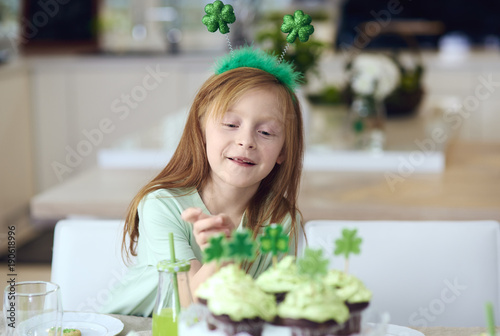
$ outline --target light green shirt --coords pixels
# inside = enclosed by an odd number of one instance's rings
[[[137,256],[125,275],[111,291],[109,298],[102,308],[100,312],[129,315],[146,316],[151,316],[154,308],[158,282],[157,262],[170,258],[170,254],[168,236],[171,231],[174,236],[176,259],[196,260],[203,262],[202,252],[195,240],[191,224],[182,220],[181,213],[189,207],[198,207],[206,214],[210,214],[197,191],[191,192],[185,189],[159,189],[147,195],[138,206],[139,224],[139,236],[137,244]],[[272,262],[272,255],[259,253],[248,273],[255,278],[269,267]],[[282,223],[284,233],[289,235],[291,227],[291,219],[288,215]],[[289,254],[295,255],[295,243],[291,238]],[[237,229],[241,230],[246,223],[245,215]]]

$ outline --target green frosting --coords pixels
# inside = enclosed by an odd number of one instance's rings
[[[288,293],[284,301],[278,307],[278,315],[283,318],[300,319],[304,319],[319,323],[330,320],[334,320],[340,324],[346,321],[349,317],[349,311],[341,298],[337,296],[335,289],[320,282],[308,282],[298,286]]]
[[[354,276],[343,272],[338,270],[330,270],[324,279],[324,283],[328,286],[333,287],[337,289],[337,294],[341,299],[350,303],[354,303],[369,302],[372,297],[372,292],[364,286],[363,282]]]
[[[228,315],[233,321],[237,322],[246,319],[260,318],[267,321],[271,321],[275,317],[277,308],[274,296],[264,293],[255,283],[252,277],[246,273],[233,263],[222,268],[216,273],[199,286],[196,292],[196,296],[207,300],[209,310],[216,315]]]
[[[208,301],[208,307],[211,312],[216,315],[228,315],[233,321],[237,322],[246,319],[250,319],[259,318],[269,322],[273,320],[276,315],[277,311],[276,301],[274,296],[264,292],[253,283],[233,283],[225,284],[225,286],[216,291],[216,295],[212,296]]]
[[[208,300],[213,296],[214,296],[216,292],[230,283],[236,283],[253,284],[253,278],[242,270],[235,264],[230,264],[220,269],[217,273],[216,273],[209,278],[199,286],[195,293],[197,297]]]
[[[295,261],[295,257],[291,256],[285,256],[275,267],[271,267],[260,275],[256,280],[256,284],[263,290],[268,293],[279,293],[288,292],[304,281],[304,279],[297,272],[297,267]]]

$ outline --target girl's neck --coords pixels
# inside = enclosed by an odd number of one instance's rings
[[[210,179],[200,191],[200,195],[205,205],[210,212],[210,213],[214,215],[222,213],[227,214],[232,220],[235,226],[238,226],[250,200],[256,192],[256,190],[237,188],[222,188],[211,180]]]

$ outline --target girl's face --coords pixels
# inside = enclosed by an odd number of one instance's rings
[[[207,156],[211,169],[211,181],[221,186],[230,186],[240,188],[254,188],[256,191],[260,183],[271,171],[276,163],[281,164],[284,158],[282,152],[285,136],[283,115],[278,106],[276,95],[272,89],[257,89],[245,93],[234,105],[230,106],[221,119],[210,117],[206,120],[205,132]]]

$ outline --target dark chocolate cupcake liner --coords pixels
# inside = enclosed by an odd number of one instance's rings
[[[349,318],[344,324],[342,328],[337,331],[335,335],[342,336],[352,335],[353,334],[360,333],[361,329],[362,312],[369,306],[369,302],[354,303],[350,303],[346,302],[346,306],[348,307],[350,314]]]
[[[261,336],[265,321],[259,318],[249,319],[243,319],[240,321],[234,321],[227,315],[217,315],[211,314],[208,319],[207,322],[209,326],[212,325],[218,330],[223,332],[226,336],[232,336],[242,332],[245,332],[253,336]]]
[[[342,324],[339,325],[336,321],[330,320],[320,323],[304,319],[299,319],[281,318],[280,325],[285,326],[291,328],[292,336],[320,336],[335,335],[337,331],[342,328]]]

